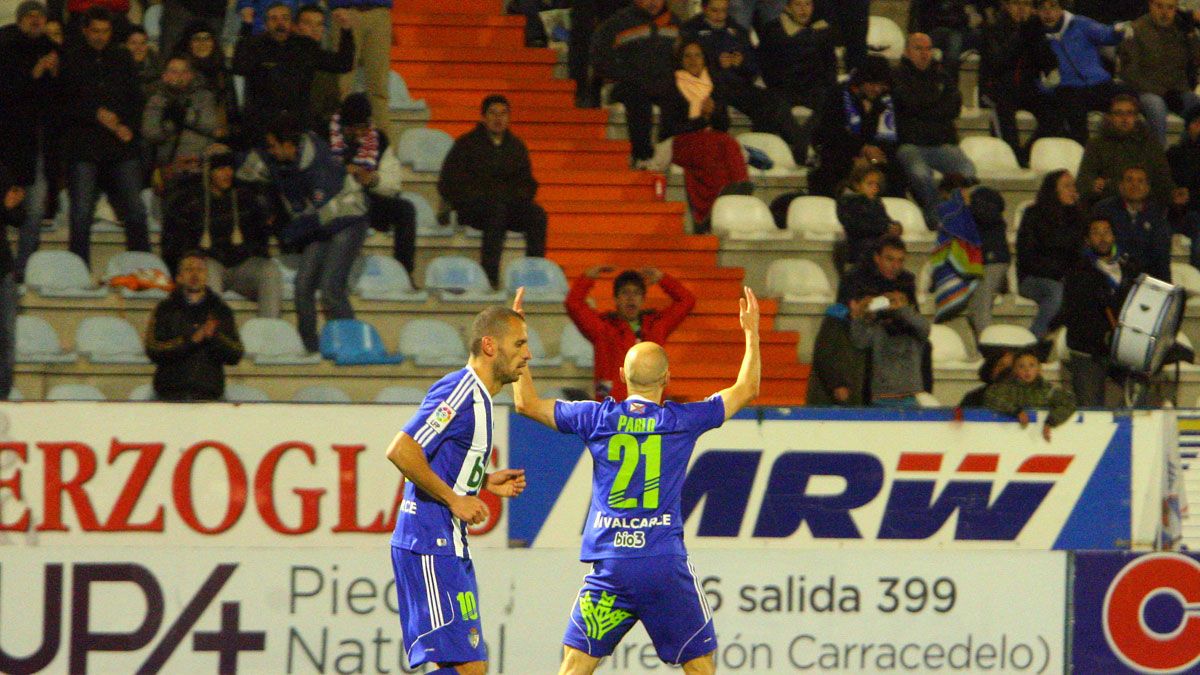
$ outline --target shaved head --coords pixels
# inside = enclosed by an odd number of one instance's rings
[[[664,387],[668,369],[668,360],[665,350],[658,344],[651,342],[642,342],[633,346],[626,354],[623,371],[625,379],[630,388],[642,390]]]

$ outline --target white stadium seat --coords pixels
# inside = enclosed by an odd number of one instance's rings
[[[766,280],[767,296],[780,298],[786,302],[828,303],[833,301],[835,295],[833,287],[821,267],[809,259],[779,259],[772,262],[767,271]]]
[[[791,234],[777,228],[768,206],[757,197],[741,195],[725,195],[718,198],[713,206],[711,218],[713,232],[733,240],[773,240],[790,238]]]
[[[1036,140],[1031,147],[1030,168],[1034,171],[1041,173],[1047,173],[1061,169],[1066,169],[1074,175],[1078,173],[1084,150],[1082,145],[1070,138],[1044,137]]]
[[[804,239],[811,241],[835,241],[844,239],[845,231],[837,215],[836,202],[832,198],[821,196],[801,196],[795,198],[790,202],[787,213],[787,227],[789,231],[799,232]]]
[[[114,316],[98,315],[85,317],[77,327],[75,338],[76,351],[93,363],[122,364],[149,364],[150,360],[145,353],[142,339],[135,327],[124,319]]]
[[[465,363],[468,355],[466,346],[457,329],[445,322],[437,319],[415,319],[407,322],[401,329],[399,337],[399,352],[407,358],[411,358],[417,367],[441,367],[460,366]]]

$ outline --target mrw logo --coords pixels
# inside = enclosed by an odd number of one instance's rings
[[[630,612],[612,608],[617,596],[602,591],[600,601],[597,605],[593,603],[590,592],[584,592],[579,599],[580,610],[586,625],[586,631],[589,638],[600,640],[609,632],[618,626],[632,615]]]

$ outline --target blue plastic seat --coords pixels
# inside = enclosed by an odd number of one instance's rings
[[[27,314],[22,314],[17,317],[16,326],[16,342],[15,357],[17,363],[68,363],[76,361],[77,357],[75,353],[65,351],[55,329],[44,319],[38,316]]]
[[[468,357],[466,345],[456,329],[446,322],[435,319],[416,319],[407,322],[401,329],[399,339],[399,352],[413,360],[416,365],[422,367],[430,366],[451,367],[464,365]]]
[[[134,402],[145,402],[158,400],[152,384],[148,383],[143,383],[134,388],[130,393],[127,400]]]
[[[523,257],[512,261],[504,270],[504,285],[509,294],[515,293],[518,287],[525,286],[524,301],[535,303],[553,303],[560,304],[565,300],[568,289],[568,283],[562,269],[554,262],[544,258]]]
[[[283,319],[255,317],[246,321],[240,329],[239,333],[247,355],[258,365],[303,365],[320,363],[321,358],[320,354],[311,354],[306,351],[296,328]]]
[[[53,386],[47,394],[46,400],[51,401],[103,401],[108,399],[99,389],[92,385],[79,383],[70,383]]]
[[[321,355],[339,365],[397,364],[403,361],[403,354],[388,354],[379,333],[371,324],[355,319],[338,319],[326,322],[320,336]]]
[[[426,392],[420,388],[409,386],[397,385],[384,388],[375,396],[374,403],[407,404],[419,404],[423,402]]]
[[[405,81],[402,76],[394,71],[390,71],[388,84],[389,108],[394,111],[423,111],[429,109],[424,99],[413,99]]]
[[[244,403],[247,402],[268,402],[271,400],[268,394],[259,388],[247,385],[235,383],[228,383],[225,389],[224,400],[230,402]]]
[[[382,300],[424,302],[428,297],[428,292],[415,290],[406,269],[392,257],[379,255],[372,255],[362,258],[359,272],[353,284],[354,292],[362,298],[370,300]]]
[[[345,391],[337,387],[329,385],[312,385],[298,390],[292,398],[292,402],[303,403],[352,403],[351,398]]]
[[[447,133],[441,130],[425,128],[408,128],[401,134],[397,147],[397,152],[402,164],[410,164],[415,172],[439,172],[446,156],[453,145],[454,139]]]
[[[78,255],[66,250],[38,250],[31,255],[26,266],[25,284],[43,297],[103,298],[109,294],[109,288],[95,285],[85,263]]]
[[[101,315],[85,317],[78,325],[75,336],[76,351],[93,363],[122,364],[149,364],[150,360],[145,353],[141,337],[133,325],[120,317]]]
[[[594,346],[578,329],[574,324],[570,323],[564,328],[560,340],[560,354],[564,359],[572,361],[577,367],[591,369],[594,365]]]
[[[453,302],[493,302],[502,300],[507,296],[502,292],[492,291],[491,286],[483,269],[475,260],[462,256],[439,256],[431,261],[425,269],[424,288],[438,290],[442,300]]]
[[[422,194],[410,191],[402,191],[400,196],[412,204],[416,212],[416,223],[418,235],[427,236],[447,236],[453,234],[453,228],[439,224],[435,209]]]

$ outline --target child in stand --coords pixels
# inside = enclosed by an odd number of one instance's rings
[[[1051,430],[1068,420],[1075,412],[1075,398],[1069,390],[1049,383],[1042,377],[1040,360],[1032,349],[1026,349],[1018,353],[1014,359],[1011,373],[1008,377],[989,386],[984,397],[986,406],[1002,414],[1015,417],[1023,428],[1030,423],[1029,408],[1048,408],[1048,413],[1041,433],[1047,442],[1051,440]]]
[[[837,216],[846,233],[848,264],[853,265],[858,264],[866,251],[872,250],[880,236],[901,236],[903,228],[900,223],[892,219],[888,214],[880,196],[883,188],[884,174],[876,167],[866,163],[855,165],[847,180],[847,187],[837,201]]]

